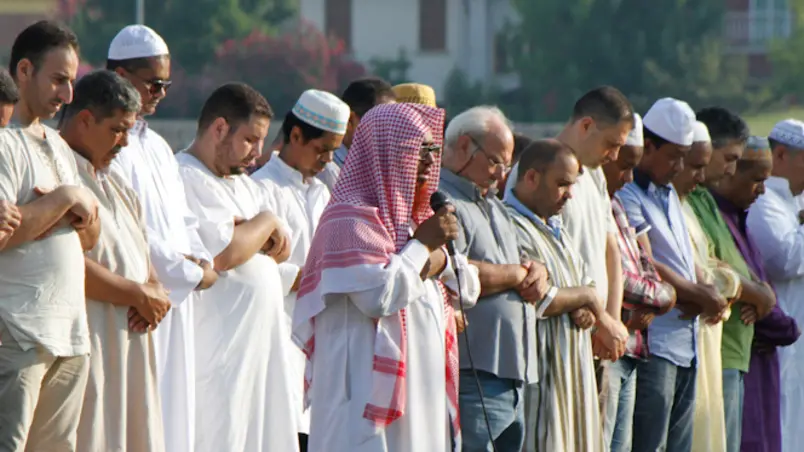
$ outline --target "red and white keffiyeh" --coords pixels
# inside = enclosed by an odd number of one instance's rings
[[[441,145],[444,116],[444,110],[415,104],[390,104],[375,106],[362,118],[330,202],[321,217],[305,265],[300,283],[294,316],[293,337],[306,354],[305,390],[311,386],[313,358],[315,349],[314,318],[325,308],[324,299],[326,292],[321,283],[323,273],[328,269],[370,264],[388,264],[391,255],[400,252],[408,241],[410,229],[434,214],[428,203],[423,203],[413,212],[417,186],[417,170],[425,134],[429,130],[436,144]],[[377,319],[374,349],[374,367],[371,397],[364,410],[364,418],[372,424],[375,434],[405,414],[405,387],[407,352],[406,309],[396,314]],[[445,298],[446,350],[446,375],[449,410],[456,436],[460,433],[458,417],[458,362],[457,333],[450,299],[443,285],[438,283]],[[436,190],[439,181],[440,159],[438,154],[428,177],[428,196]]]

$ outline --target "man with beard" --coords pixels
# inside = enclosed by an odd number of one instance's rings
[[[620,323],[606,312],[603,297],[599,294],[583,260],[561,223],[559,215],[566,202],[571,198],[570,192],[577,180],[581,166],[571,147],[556,140],[539,140],[530,145],[521,157],[516,187],[504,197],[517,229],[520,247],[529,259],[545,263],[553,285],[557,290],[551,298],[547,298],[536,304],[538,319],[536,325],[539,337],[539,384],[528,387],[526,398],[529,405],[525,451],[604,451],[603,441],[591,338],[588,329],[596,324],[599,329],[621,329]]]
[[[634,174],[634,181],[624,186],[617,194],[626,211],[630,224],[636,231],[640,244],[651,253],[660,276],[675,288],[677,295],[676,308],[665,315],[656,317],[647,329],[649,358],[637,366],[637,388],[634,415],[633,450],[660,450],[664,448],[671,452],[691,450],[696,374],[696,340],[698,327],[697,314],[703,309],[706,314],[716,316],[725,309],[726,301],[712,285],[697,283],[694,256],[678,195],[671,182],[684,166],[684,161],[693,143],[694,113],[687,103],[671,98],[657,100],[643,119],[644,155]]]
[[[84,252],[94,246],[100,230],[97,201],[90,191],[82,187],[73,153],[56,131],[41,123],[52,118],[62,105],[71,101],[78,63],[78,40],[70,30],[49,21],[42,21],[29,26],[18,35],[11,49],[10,70],[18,86],[21,98],[16,112],[16,127],[0,131],[0,200],[19,207],[19,219],[11,234],[5,229],[4,248],[0,256],[0,370],[0,450],[75,450],[76,431],[88,374],[90,342],[87,325],[84,280]]]
[[[350,111],[347,105],[331,93],[310,89],[302,94],[293,108],[286,116],[282,125],[283,145],[273,158],[252,176],[264,190],[275,206],[274,213],[283,220],[289,228],[291,236],[291,254],[289,259],[278,266],[282,277],[288,328],[291,324],[291,319],[302,268],[307,257],[319,219],[330,199],[330,193],[325,184],[315,177],[332,159],[332,154],[341,144],[346,129]],[[307,437],[309,433],[309,413],[303,406],[305,357],[288,334],[286,339],[290,361],[288,365],[294,384],[295,405],[302,452],[306,451]]]
[[[78,430],[78,451],[125,450],[147,452],[165,452],[152,334],[147,325],[157,325],[170,308],[168,294],[155,278],[150,264],[142,214],[136,194],[118,174],[109,171],[109,165],[127,141],[127,132],[134,124],[140,108],[139,94],[129,82],[113,72],[100,71],[84,75],[76,85],[74,101],[67,106],[62,122],[61,134],[73,150],[82,182],[99,199],[99,216],[104,224],[113,226],[103,228],[97,244],[86,256],[86,307],[91,339],[90,373]]]
[[[162,397],[163,421],[165,425],[166,449],[172,452],[193,452],[195,397],[193,306],[198,291],[208,288],[215,283],[217,276],[210,263],[212,258],[199,239],[197,221],[188,208],[181,179],[172,149],[162,137],[149,127],[145,117],[153,114],[170,86],[170,57],[168,47],[162,38],[150,28],[140,25],[131,25],[122,29],[110,44],[107,67],[129,80],[140,93],[142,104],[136,123],[129,133],[128,144],[113,161],[112,169],[122,174],[138,194],[145,217],[150,256],[158,277],[169,292],[173,308],[155,331],[158,380]]]
[[[281,220],[271,212],[270,200],[245,171],[260,153],[273,113],[265,98],[247,84],[231,83],[216,89],[204,104],[199,118],[196,138],[189,148],[177,156],[189,206],[200,221],[199,233],[204,245],[214,257],[214,266],[222,275],[213,287],[203,292],[195,304],[194,323],[196,330],[196,452],[242,452],[297,451],[299,447],[290,377],[285,340],[289,333],[285,318],[281,280],[277,264],[289,257],[289,241],[281,226]]]
[[[461,254],[454,257],[459,270],[454,270],[442,246],[457,235],[457,223],[450,206],[433,213],[428,200],[437,188],[444,110],[414,104],[378,105],[363,117],[331,201],[323,214],[306,263],[294,315],[294,339],[308,356],[307,380],[311,411],[310,450],[318,452],[429,451],[450,451],[450,432],[455,450],[460,450],[460,427],[457,410],[458,388],[457,340],[453,312],[456,271],[460,274],[461,300],[468,305],[475,303],[480,289],[476,271]]]

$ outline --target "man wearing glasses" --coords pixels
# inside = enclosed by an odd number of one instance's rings
[[[525,436],[524,386],[537,381],[536,320],[540,313],[536,306],[540,303],[547,305],[558,290],[549,287],[545,266],[520,257],[516,230],[505,206],[495,195],[496,187],[510,168],[514,142],[509,122],[499,109],[492,107],[475,107],[456,116],[446,129],[439,188],[452,199],[460,228],[455,244],[456,253],[466,255],[479,270],[481,297],[474,309],[465,312],[468,319],[467,329],[459,339],[460,365],[460,413],[464,450],[491,450],[490,435],[499,450],[521,450]],[[485,400],[481,399],[472,369],[473,365],[477,371],[477,377]],[[483,400],[488,414],[490,436],[486,426]],[[470,349],[473,362],[468,358]]]
[[[170,56],[166,42],[153,30],[140,24],[124,27],[113,40],[108,53],[107,69],[112,70],[129,80],[140,93],[142,105],[136,124],[129,132],[128,145],[122,149],[112,164],[112,170],[120,173],[136,191],[145,214],[150,255],[159,279],[169,291],[173,308],[155,330],[157,373],[161,393],[166,450],[181,452],[194,451],[195,376],[192,304],[195,291],[209,288],[218,278],[209,262],[213,260],[197,235],[198,222],[187,207],[184,188],[173,151],[165,140],[149,127],[144,118],[153,114],[170,86]]]

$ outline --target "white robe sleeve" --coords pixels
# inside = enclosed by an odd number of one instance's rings
[[[426,246],[417,240],[410,240],[399,254],[392,255],[389,263],[385,266],[375,265],[364,265],[342,269],[328,270],[328,283],[333,290],[328,290],[329,296],[347,295],[348,299],[367,317],[378,319],[395,313],[415,302],[426,294],[426,288],[420,276],[422,269],[429,258],[430,253]],[[360,290],[350,290],[350,286],[364,288]]]
[[[161,238],[161,235],[147,227],[147,235],[151,260],[160,282],[170,291],[170,298],[173,303],[182,303],[194,291],[203,278],[203,271],[200,266],[187,259],[169,243]]]
[[[447,264],[438,279],[443,283],[454,293],[458,294],[458,282],[460,282],[460,299],[456,298],[453,302],[453,306],[456,310],[460,308],[459,302],[466,310],[474,307],[481,292],[481,288],[479,278],[479,269],[475,266],[469,263],[465,255],[459,254],[454,255],[455,265],[454,267],[451,259],[447,255]],[[460,278],[456,277],[455,266],[457,269],[457,273]]]
[[[754,241],[763,259],[768,273],[776,280],[792,279],[804,275],[804,226],[799,224],[791,215],[795,215],[793,207],[779,202],[768,196],[761,196],[749,210],[746,223],[748,233]]]

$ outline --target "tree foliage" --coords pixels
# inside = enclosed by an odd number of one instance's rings
[[[804,100],[804,86],[802,82],[804,78],[804,55],[802,51],[804,47],[804,0],[789,0],[793,15],[793,21],[792,34],[786,39],[771,43],[769,55],[773,68],[773,88],[776,93],[783,96],[792,95],[794,100]]]
[[[512,0],[522,19],[512,32],[515,44],[514,65],[522,80],[521,105],[528,117],[549,120],[564,120],[576,98],[589,89],[604,84],[617,86],[636,101],[637,107],[645,107],[657,98],[676,91],[692,104],[707,101],[708,92],[717,92],[715,97],[724,98],[738,94],[744,87],[736,79],[724,84],[722,78],[730,75],[731,65],[720,64],[719,43],[721,39],[724,7],[721,0],[552,0]]]
[[[220,44],[228,39],[243,39],[255,30],[264,33],[276,32],[277,25],[296,14],[299,0],[145,0],[145,12],[146,24],[161,34],[169,44],[174,58],[185,69],[192,72],[200,72],[213,57]],[[62,8],[68,22],[77,34],[82,45],[82,52],[86,59],[95,64],[100,64],[106,59],[109,43],[120,29],[134,22],[135,16],[134,2],[115,0],[70,0]]]

